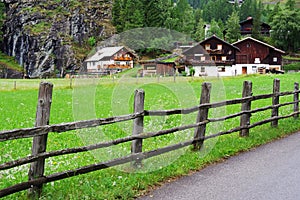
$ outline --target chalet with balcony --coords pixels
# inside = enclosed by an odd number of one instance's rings
[[[133,64],[136,57],[132,51],[123,46],[120,46],[116,47],[105,47],[97,51],[93,56],[89,58],[85,61],[86,65],[86,69],[88,73],[112,73],[124,70],[124,69],[128,69],[133,68]]]
[[[183,52],[183,57],[179,61],[180,64],[184,64],[186,67],[186,71],[188,74],[190,68],[195,68],[195,76],[205,76],[203,75],[212,76],[232,76],[232,65],[235,65],[235,55],[239,51],[238,47],[234,46],[231,44],[221,39],[214,35],[213,35],[195,46]]]
[[[245,20],[240,22],[240,26],[241,34],[242,36],[246,35],[250,35],[252,34],[253,26],[253,18],[251,17],[249,17]],[[261,34],[266,36],[270,36],[270,32],[271,28],[270,25],[267,24],[263,22],[261,22],[260,28],[260,32]]]
[[[244,39],[236,42],[232,44],[241,50],[236,54],[236,62],[233,67],[236,75],[244,74],[263,73],[276,70],[281,70],[282,62],[282,56],[285,52],[259,40],[249,37]]]

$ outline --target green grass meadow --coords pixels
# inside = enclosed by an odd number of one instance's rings
[[[145,110],[161,110],[196,106],[199,102],[201,85],[204,81],[212,83],[212,102],[228,99],[241,98],[243,81],[248,80],[253,81],[253,95],[272,93],[273,80],[278,77],[281,82],[281,91],[293,91],[295,82],[300,82],[300,73],[280,75],[259,75],[243,76],[218,79],[209,79],[185,77],[178,78],[174,83],[173,77],[165,78],[124,78],[118,77],[114,79],[107,78],[81,79],[73,79],[71,88],[69,79],[61,79],[45,80],[53,83],[54,87],[50,119],[50,124],[55,124],[80,120],[98,118],[103,118],[132,113],[134,90],[138,88],[145,89]],[[51,183],[45,185],[41,199],[132,199],[165,182],[200,169],[209,164],[221,161],[229,156],[251,149],[257,146],[300,130],[300,121],[291,118],[279,121],[278,128],[271,128],[269,123],[250,130],[250,138],[240,138],[237,133],[205,141],[205,148],[200,152],[195,152],[189,147],[146,160],[142,169],[133,172],[129,164],[90,173]],[[0,131],[34,126],[38,92],[39,80],[0,80]],[[63,133],[49,133],[47,151],[83,146],[131,135],[132,127],[132,121]],[[90,152],[54,157],[46,160],[46,175],[73,169],[130,154],[130,142],[119,145]],[[151,132],[191,123],[195,123],[197,113],[186,115],[177,115],[165,117],[157,117],[151,116],[145,118],[145,132]],[[24,157],[31,154],[31,138],[0,142],[0,163]],[[188,140],[193,138],[193,129],[172,134],[144,140],[142,150],[147,151]],[[0,189],[22,182],[27,181],[29,164],[16,168],[0,171]],[[224,122],[208,124],[207,135],[239,126],[239,117]],[[213,118],[235,113],[240,111],[240,105],[232,105],[226,107],[210,110],[209,117]],[[250,122],[252,123],[271,117],[271,110],[253,114]],[[252,109],[271,105],[272,99],[253,101]],[[27,192],[24,191],[2,199],[27,199]],[[280,115],[290,114],[293,110],[293,105],[280,107]],[[294,100],[291,95],[280,99],[281,103]]]

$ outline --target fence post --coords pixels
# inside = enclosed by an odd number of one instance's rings
[[[279,104],[279,98],[278,94],[280,91],[280,80],[278,79],[274,79],[273,86],[273,93],[274,95],[272,99],[272,105],[275,106]],[[273,107],[272,111],[272,115],[271,116],[273,117],[277,117],[279,112],[279,107]],[[275,120],[271,122],[271,126],[273,127],[277,127],[278,125],[278,120]]]
[[[135,91],[134,102],[134,113],[137,113],[144,112],[144,103],[145,93],[143,90],[139,89]],[[132,135],[138,135],[144,132],[144,117],[142,116],[135,119],[134,118],[133,130]],[[138,153],[142,152],[142,139],[137,139],[132,141],[131,150],[132,153]],[[141,160],[137,160],[132,163],[133,168],[134,167],[141,167],[142,165]]]
[[[294,103],[295,101],[294,108],[294,112],[298,112],[299,110],[299,101],[298,103],[299,99],[299,93],[295,93],[294,96]],[[295,82],[294,84],[294,88],[295,92],[299,90],[299,83]],[[295,114],[294,117],[295,119],[299,118],[299,114]]]
[[[243,87],[243,91],[242,96],[243,98],[247,97],[252,96],[252,82],[250,81],[244,81]],[[242,114],[240,118],[240,127],[250,125],[250,121],[251,115],[250,113],[246,114],[248,113],[244,114]],[[250,111],[251,109],[251,100],[245,101],[247,102],[242,103],[241,107],[241,111]],[[244,129],[240,131],[240,136],[243,137],[248,137],[249,135],[249,129]]]
[[[45,82],[41,82],[40,85],[38,98],[38,102],[36,116],[36,120],[35,127],[47,125],[49,124],[50,111],[52,99],[52,96],[53,84]],[[31,162],[30,169],[28,175],[29,176],[29,180],[32,180],[43,176],[44,174],[45,159],[42,158],[32,163]],[[32,155],[34,155],[45,152],[46,150],[48,132],[43,135],[41,136],[36,136],[33,138],[32,151]],[[34,199],[38,198],[41,194],[43,185],[42,184],[40,185],[33,185],[31,189],[29,189],[29,196]]]
[[[211,83],[204,82],[202,85],[202,90],[200,100],[200,104],[210,103],[211,84]],[[207,120],[208,116],[209,108],[200,108],[197,116],[196,123],[202,122],[206,120]],[[194,134],[194,139],[197,139],[205,136],[206,128],[206,124],[196,127]],[[193,144],[194,146],[194,150],[200,150],[203,144],[204,140],[201,140],[197,141]]]

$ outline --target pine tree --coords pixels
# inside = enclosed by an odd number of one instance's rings
[[[196,30],[194,36],[193,34],[193,38],[197,41],[201,41],[205,39],[205,28],[204,30],[205,23],[203,19],[201,17],[196,24]]]
[[[145,26],[148,27],[164,27],[166,18],[169,16],[170,16],[168,12],[169,12],[169,7],[171,6],[171,2],[167,0],[153,0],[149,1],[146,1],[144,5],[145,15]]]
[[[226,24],[226,40],[230,43],[232,43],[240,39],[241,37],[240,30],[239,17],[239,13],[236,11],[234,11],[230,16],[227,21]]]
[[[262,9],[263,9],[262,5],[260,1],[257,4],[254,0],[253,9],[255,12],[254,11],[253,22],[252,33],[252,37],[257,39],[261,39],[261,17]]]
[[[224,37],[223,36],[223,31],[220,27],[218,23],[219,22],[217,22],[213,19],[211,22],[209,31],[208,32],[207,38],[208,37],[209,37],[213,35],[215,35],[220,38]]]
[[[114,0],[112,10],[112,24],[116,27],[117,31],[118,32],[122,32],[124,28],[124,22],[122,14],[123,11],[122,11],[124,8],[124,4],[123,0]]]
[[[124,27],[123,31],[129,30],[131,29],[144,27],[144,6],[142,1],[130,0],[125,0],[124,2],[125,6],[122,13],[122,17],[124,21]]]

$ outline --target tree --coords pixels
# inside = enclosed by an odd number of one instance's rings
[[[239,18],[239,13],[236,11],[234,11],[230,16],[227,21],[226,24],[226,40],[230,43],[232,43],[240,39],[241,37],[240,29]]]
[[[261,2],[260,0],[258,3],[254,2],[253,7],[254,12],[253,19],[252,36],[252,37],[257,39],[261,39],[261,18],[263,7],[262,3]]]
[[[114,0],[112,10],[112,24],[116,27],[117,31],[118,32],[122,32],[123,30],[124,22],[122,16],[123,18],[122,14],[122,10],[124,6],[123,5],[123,0]]]
[[[170,12],[169,7],[172,6],[172,2],[169,0],[152,0],[150,1],[145,1],[144,5],[145,15],[145,26],[148,27],[164,27],[166,18],[171,15],[168,13]]]
[[[176,5],[173,10],[172,15],[173,19],[172,22],[174,30],[190,35],[192,35],[194,31],[195,24],[194,19],[194,11],[193,9],[189,4],[187,0],[178,0],[176,3]]]
[[[203,19],[201,17],[196,24],[196,30],[194,36],[193,34],[193,38],[197,41],[201,41],[205,39],[205,28],[204,30],[205,23]]]
[[[222,38],[223,36],[223,31],[220,27],[218,23],[219,22],[217,22],[213,19],[211,22],[209,32],[208,30],[207,37],[213,36],[211,35],[216,35],[217,37]]]
[[[299,35],[300,29],[300,13],[299,9],[296,9],[292,8],[291,10],[287,7],[280,11],[273,17],[273,22],[272,20],[271,25],[272,29],[271,36],[277,46],[291,52],[298,50],[296,49],[300,47]]]
[[[129,30],[131,29],[144,27],[144,9],[143,1],[139,0],[140,1],[132,0],[127,0],[125,1],[124,2],[125,6],[122,13],[122,17],[125,23],[124,22],[124,27],[123,31]]]

